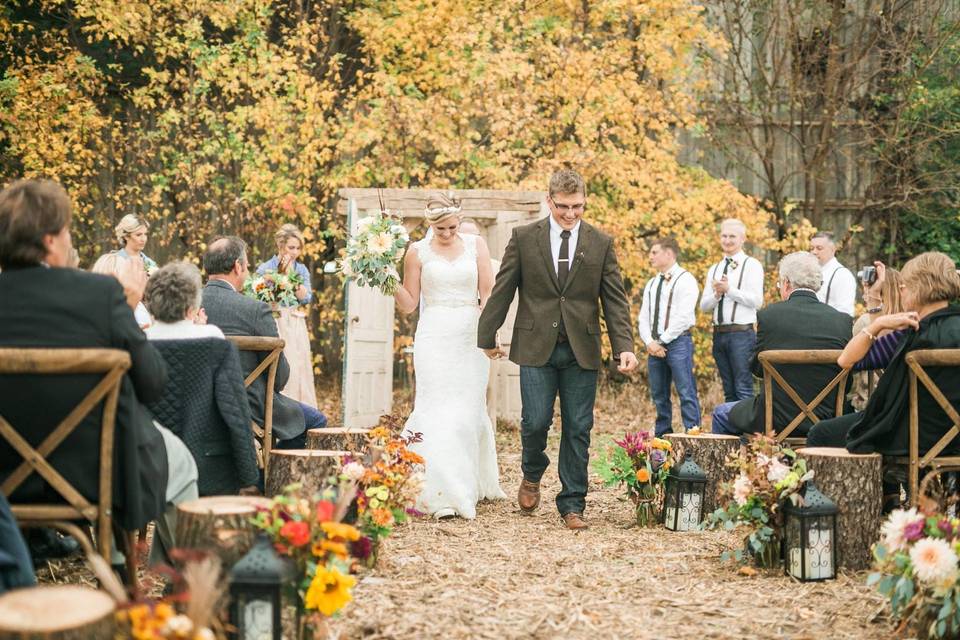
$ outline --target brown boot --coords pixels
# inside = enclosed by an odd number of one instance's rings
[[[583,518],[582,514],[576,513],[567,513],[562,516],[565,525],[569,530],[576,531],[584,530],[589,528],[589,526]]]
[[[525,513],[531,513],[538,508],[540,501],[540,495],[539,482],[535,483],[522,479],[518,493],[518,503],[521,510]]]

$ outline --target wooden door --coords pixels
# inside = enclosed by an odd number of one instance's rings
[[[394,300],[392,296],[385,296],[375,289],[359,287],[352,279],[348,283],[345,295],[346,316],[345,321],[344,371],[342,389],[343,423],[346,428],[364,428],[376,425],[380,416],[391,412],[392,406],[394,319]],[[361,216],[354,199],[348,201],[348,227],[352,236],[356,228],[357,221]]]

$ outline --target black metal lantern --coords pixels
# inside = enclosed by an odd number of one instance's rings
[[[236,640],[282,640],[281,615],[283,603],[282,593],[289,566],[278,556],[270,539],[266,534],[260,534],[249,552],[235,564],[230,573],[231,621],[236,630]]]
[[[837,520],[838,508],[832,500],[817,489],[812,481],[807,481],[803,492],[803,504],[798,506],[789,500],[784,508],[785,528],[784,541],[786,573],[804,582],[826,580],[835,578],[837,562]]]
[[[686,452],[683,463],[671,470],[666,480],[663,510],[663,521],[666,528],[673,531],[687,531],[698,530],[703,517],[707,478],[704,472],[693,459],[691,453]]]

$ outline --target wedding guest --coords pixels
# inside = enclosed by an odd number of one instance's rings
[[[686,430],[700,425],[700,408],[693,370],[693,343],[690,331],[694,325],[699,288],[695,277],[676,263],[681,250],[676,240],[667,236],[654,241],[649,252],[650,263],[659,274],[649,280],[644,289],[639,319],[639,335],[647,349],[650,391],[656,410],[655,434],[659,437],[672,431],[671,381],[676,388],[680,401],[681,417]]]
[[[175,546],[176,503],[197,497],[197,467],[188,449],[174,434],[152,421],[142,403],[159,398],[167,379],[166,365],[135,322],[132,309],[142,296],[145,274],[133,270],[108,278],[65,267],[72,245],[70,233],[71,203],[63,187],[52,181],[18,180],[0,193],[0,299],[17,304],[0,304],[0,347],[105,348],[121,349],[130,355],[132,365],[123,379],[117,407],[113,468],[113,521],[126,530],[144,529],[149,522],[157,521],[153,560]],[[78,373],[54,378],[29,375],[6,376],[0,386],[0,414],[32,445],[37,447],[100,379]],[[89,500],[97,500],[99,487],[100,413],[92,412],[46,459]],[[32,474],[10,499],[20,502],[50,498],[50,490],[38,475]],[[0,476],[7,476],[23,459],[6,444],[0,444]]]
[[[949,304],[960,296],[960,280],[953,260],[943,253],[929,252],[915,257],[904,265],[900,293],[905,312],[880,316],[851,338],[838,360],[838,365],[856,370],[885,369],[864,410],[821,422],[810,430],[807,445],[845,447],[854,454],[875,452],[891,456],[906,456],[909,451],[909,370],[905,355],[916,349],[960,349],[960,307]],[[924,385],[918,385],[919,454],[924,455],[954,425]],[[926,369],[929,376],[955,407],[960,402],[960,376],[954,367],[931,367]],[[943,452],[948,454],[960,451],[960,443],[955,438]]]
[[[856,293],[856,280],[850,270],[843,266],[836,258],[837,247],[832,232],[820,231],[812,236],[810,252],[817,258],[821,266],[822,276],[822,284],[817,293],[819,300],[852,317],[854,312]]]
[[[730,402],[750,398],[753,394],[753,381],[750,369],[750,359],[756,343],[755,323],[757,318],[757,310],[763,305],[763,288],[764,272],[763,265],[757,259],[747,256],[743,249],[746,238],[746,226],[738,219],[727,219],[722,222],[720,230],[720,244],[724,257],[708,269],[700,305],[701,311],[712,313],[714,326],[712,352],[723,386],[725,401]]]
[[[212,239],[203,258],[203,265],[209,279],[203,290],[203,306],[210,324],[216,325],[227,335],[279,337],[277,326],[268,304],[245,296],[240,292],[249,273],[246,242],[234,236]],[[279,391],[284,388],[290,375],[290,368],[285,356],[281,353],[276,373],[273,403],[273,431],[277,440],[276,448],[299,449],[305,446],[307,429],[322,428],[327,425],[327,418],[315,408],[282,395]],[[266,386],[264,376],[260,377],[246,389],[254,421],[263,426]],[[244,375],[249,375],[267,354],[241,351],[240,358]]]
[[[237,349],[227,341],[219,328],[208,324],[200,306],[202,285],[199,269],[186,261],[171,263],[158,270],[148,281],[146,292],[147,304],[156,321],[146,332],[168,364],[169,376],[163,395],[148,405],[155,417],[183,440],[199,464],[198,488],[201,496],[257,492],[258,467],[250,426],[251,418]]]
[[[866,312],[854,322],[853,335],[857,335],[873,321],[880,316],[904,312],[900,295],[901,280],[899,271],[886,266],[877,260],[874,264],[876,276],[872,283],[861,281],[863,299],[867,306]],[[882,370],[855,371],[851,377],[852,387],[848,397],[854,409],[859,411],[865,408],[875,380],[882,374]],[[884,329],[877,337],[881,337],[890,331]]]
[[[122,257],[118,252],[105,254],[98,259],[91,269],[92,273],[117,277],[122,280],[128,272],[133,277],[138,277],[138,274],[144,274],[142,263]],[[152,319],[148,310],[141,299],[134,301],[134,315],[138,325],[144,330],[152,324]]]
[[[0,595],[8,591],[20,588],[35,586],[36,582],[33,565],[26,544],[5,496],[0,492]]]
[[[308,304],[312,300],[311,281],[309,271],[303,263],[298,261],[305,247],[305,238],[297,227],[291,224],[283,224],[275,235],[277,254],[257,267],[258,276],[270,272],[293,274],[298,275],[302,282],[296,289],[295,295],[298,301],[294,304],[280,304],[277,320],[279,334],[285,341],[284,353],[290,366],[290,377],[282,392],[286,396],[315,408],[317,404],[310,341],[306,321],[306,314],[299,306]]]
[[[816,292],[820,287],[822,277],[817,259],[810,253],[801,251],[789,254],[782,259],[778,268],[778,291],[782,301],[758,311],[757,340],[751,366],[754,375],[762,378],[763,372],[757,354],[767,350],[801,350],[842,349],[851,337],[851,324],[848,316],[819,301]],[[712,429],[714,433],[735,435],[764,431],[765,401],[762,393],[744,400],[719,404],[713,412]],[[805,402],[811,402],[840,371],[838,365],[780,364],[775,366],[785,380]],[[773,429],[778,432],[788,425],[801,411],[780,385],[775,385],[773,393]],[[835,414],[837,388],[834,388],[813,411],[819,418],[826,419]],[[812,424],[806,417],[791,435],[804,436]]]

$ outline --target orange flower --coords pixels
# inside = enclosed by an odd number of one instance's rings
[[[322,522],[332,520],[335,507],[334,502],[327,500],[321,500],[316,504],[317,520],[318,522]]]
[[[323,522],[321,527],[326,535],[332,539],[340,539],[350,541],[354,541],[360,538],[359,533],[355,527],[346,524],[334,522]]]
[[[280,530],[280,535],[287,539],[293,546],[298,547],[305,545],[310,539],[310,530],[307,523],[299,521],[289,521],[282,526]]]
[[[330,552],[343,559],[347,558],[348,554],[348,549],[344,543],[327,540],[321,540],[313,545],[312,550],[313,555],[319,558],[325,557],[326,553]]]
[[[393,515],[390,510],[383,508],[373,509],[371,513],[374,523],[380,526],[390,526],[393,522]]]
[[[650,473],[646,467],[639,469],[636,473],[636,478],[638,482],[645,483],[650,480]]]

